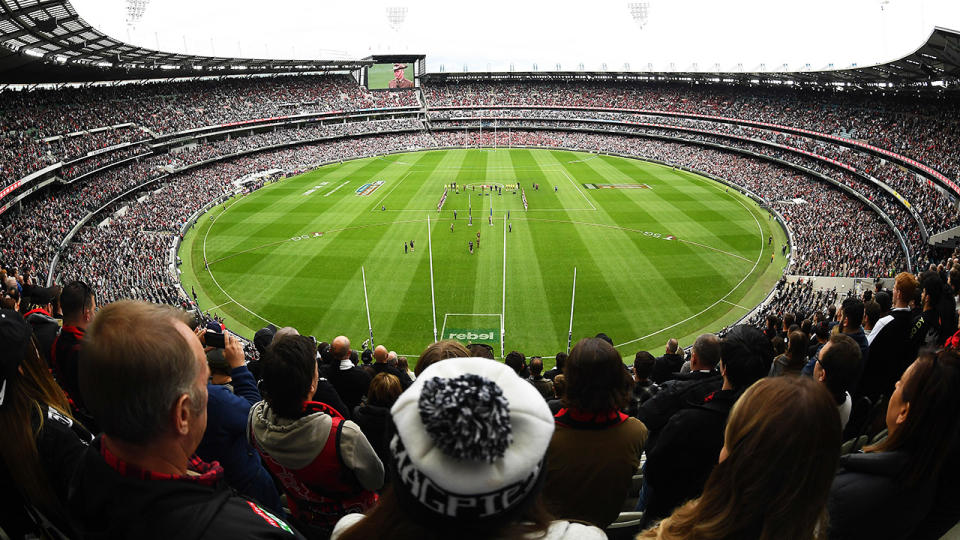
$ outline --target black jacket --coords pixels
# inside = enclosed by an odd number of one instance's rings
[[[648,485],[647,502],[644,518],[648,523],[666,517],[678,506],[688,500],[699,496],[717,460],[724,441],[724,430],[728,415],[740,392],[735,390],[719,390],[710,394],[699,404],[682,410],[673,415],[667,424],[661,431],[655,446],[648,450],[644,476]]]
[[[385,363],[375,363],[372,364],[374,372],[377,374],[384,372],[394,375],[398,378],[404,390],[408,388],[412,383],[408,374],[399,370],[399,369]]]
[[[367,394],[372,377],[362,368],[355,366],[346,370],[340,370],[338,366],[334,366],[327,371],[327,377],[346,407],[348,412],[360,404],[363,398]]]
[[[673,374],[678,373],[683,365],[684,359],[683,354],[673,354],[667,353],[656,359],[652,372],[649,378],[656,383],[660,384],[670,379],[675,378]]]
[[[832,484],[828,505],[830,520],[829,537],[834,540],[861,539],[901,539],[912,538],[912,531],[920,524],[931,508],[935,487],[934,483],[907,490],[896,478],[911,458],[904,452],[877,452],[864,454],[851,454],[841,457],[839,470]]]
[[[69,509],[79,528],[83,539],[171,539],[185,540],[235,538],[270,539],[299,539],[303,537],[283,521],[257,505],[235,495],[222,480],[215,488],[183,480],[148,480],[121,475],[104,461],[100,454],[101,439],[97,438],[85,453],[71,484],[69,498]]]
[[[891,310],[892,320],[882,327],[869,347],[869,353],[857,391],[857,396],[864,395],[873,399],[882,394],[889,398],[896,382],[909,365],[915,360],[917,351],[912,345],[909,338],[912,320],[910,310]]]
[[[385,478],[389,478],[390,465],[392,461],[392,455],[389,448],[388,427],[390,420],[390,408],[366,404],[362,404],[353,410],[353,421],[357,423],[383,464],[385,471]]]
[[[648,452],[654,447],[660,431],[667,423],[673,415],[690,404],[700,403],[705,396],[721,388],[723,383],[721,376],[715,372],[703,372],[697,371],[682,375],[680,379],[664,383],[655,396],[645,402],[640,408],[636,417],[644,423],[650,432],[646,447]]]

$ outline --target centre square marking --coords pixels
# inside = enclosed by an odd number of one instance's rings
[[[499,329],[495,328],[474,328],[470,329],[454,328],[445,328],[443,339],[449,339],[474,343],[499,343],[500,335]]]

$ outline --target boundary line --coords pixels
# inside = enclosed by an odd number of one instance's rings
[[[427,215],[428,250],[429,254],[430,282],[432,311],[434,344],[437,342],[436,311],[435,300],[434,275],[432,257],[432,243],[430,219],[429,213]]]
[[[726,300],[722,300],[726,303],[739,308],[744,309],[749,311],[753,309],[754,308],[748,308],[744,306],[731,302],[730,302]]]
[[[581,195],[584,199],[590,206],[593,211],[597,210],[590,200],[587,198],[585,194],[576,183],[570,176],[566,171],[565,168],[561,168],[560,171],[570,182],[573,186]]]
[[[207,262],[206,267],[207,272],[218,289],[232,302],[255,317],[260,319],[279,328],[281,326],[257,314],[235,300],[230,294],[226,292],[212,273]],[[204,236],[202,249],[205,263],[206,261],[206,244],[209,233],[217,219],[211,221]],[[246,198],[238,197],[239,198],[221,211],[220,216],[230,208]]]
[[[728,292],[718,300],[705,308],[699,312],[673,324],[642,337],[615,345],[616,348],[637,342],[659,334],[695,318],[706,312],[722,302],[726,302],[726,298],[730,296],[735,291],[753,274],[762,258],[764,245],[763,242],[763,231],[759,221],[753,211],[746,207],[738,197],[733,198],[754,217],[758,230],[760,238],[760,251],[756,261],[750,271]]]

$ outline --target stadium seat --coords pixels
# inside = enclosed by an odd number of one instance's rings
[[[625,511],[620,513],[616,521],[610,525],[604,530],[609,540],[619,540],[632,539],[639,533],[644,513],[642,512]]]

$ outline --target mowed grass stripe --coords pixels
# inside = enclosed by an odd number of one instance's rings
[[[458,150],[401,154],[385,159],[361,160],[318,170],[264,189],[226,212],[210,234],[211,244],[230,222],[223,248],[250,234],[228,258],[212,266],[222,285],[240,302],[267,318],[327,340],[343,332],[357,343],[367,335],[360,267],[366,267],[375,339],[402,354],[416,355],[432,340],[429,263],[426,240],[426,216],[431,215],[438,326],[446,313],[499,313],[503,288],[503,214],[509,209],[514,231],[507,235],[506,349],[550,356],[565,347],[573,265],[578,267],[578,303],[574,327],[574,338],[605,331],[619,342],[635,339],[695,314],[729,292],[751,267],[759,249],[755,222],[735,199],[698,177],[685,178],[668,169],[637,161],[599,158],[583,153],[521,149],[488,151]],[[518,193],[483,197],[451,193],[442,212],[435,212],[444,185],[453,179],[463,182],[523,183],[532,209],[524,214]],[[704,330],[719,330],[715,325],[741,311],[723,302],[675,329],[621,349],[625,353]],[[199,223],[183,246],[191,250],[183,273],[195,273],[202,303],[218,304],[225,300],[204,274],[197,252],[205,225]],[[325,231],[323,238],[282,242],[278,247],[241,253],[243,245],[253,245],[253,232],[262,240],[292,236],[285,212],[292,212],[299,232]],[[696,246],[646,237],[624,228],[688,237],[749,258],[749,262]],[[579,184],[604,180],[615,183],[629,177],[646,178],[654,190],[586,190]],[[755,286],[761,274],[771,287],[777,273],[766,252],[762,265],[731,297],[762,294]],[[248,337],[264,323],[230,303],[217,310],[249,327]],[[720,241],[705,234],[719,233],[731,219],[753,227],[752,241],[740,230]],[[726,222],[707,215],[708,226],[687,223],[701,205],[727,217]],[[387,183],[370,197],[356,197],[356,187],[382,177]],[[481,230],[482,248],[471,257],[466,242]],[[450,323],[488,327],[496,326],[496,317]],[[655,195],[661,182],[678,191],[662,200]],[[474,227],[466,227],[468,198],[474,201]],[[403,254],[403,241],[416,240],[416,253]],[[302,194],[323,180],[330,183],[309,197]],[[321,195],[344,181],[351,182],[329,198]],[[497,221],[492,228],[486,219],[492,203]],[[324,199],[304,208],[302,198]],[[542,185],[538,192],[529,187],[534,180]],[[264,227],[268,219],[275,219],[277,227]],[[271,190],[284,186],[286,195]]]

